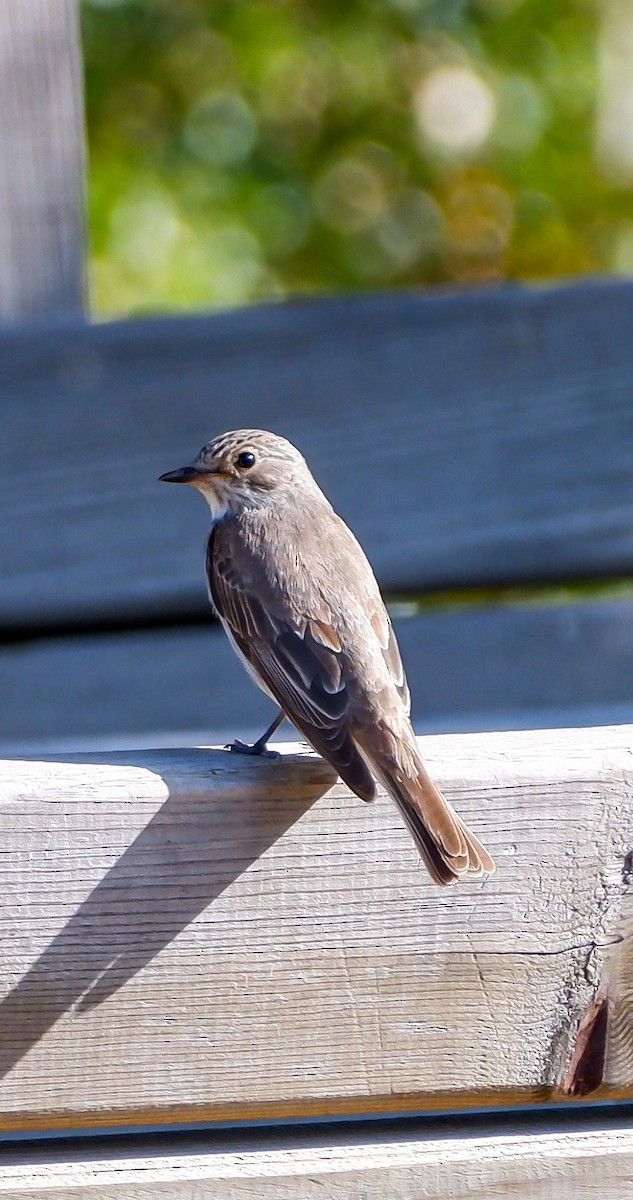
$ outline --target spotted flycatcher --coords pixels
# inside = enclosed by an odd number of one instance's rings
[[[251,747],[236,742],[231,748],[251,753],[265,753],[266,743],[285,715],[362,800],[374,799],[377,778],[395,801],[435,882],[449,885],[466,872],[493,872],[493,859],[443,797],[424,767],[409,717],[410,696],[397,644],[374,574],[358,542],[322,493],[298,450],[283,438],[258,429],[227,432],[208,443],[192,464],[161,476],[162,481],[193,484],[209,503],[213,521],[207,548],[207,575],[211,600],[233,647],[258,685],[282,708],[268,731]]]

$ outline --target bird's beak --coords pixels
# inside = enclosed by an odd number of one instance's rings
[[[159,477],[159,481],[174,483],[192,483],[207,475],[213,474],[212,472],[202,467],[192,464],[163,474]]]

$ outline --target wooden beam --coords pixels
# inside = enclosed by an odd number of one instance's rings
[[[0,1195],[8,1193],[15,1200],[129,1200],[129,1196],[189,1200],[319,1200],[408,1200],[413,1197],[428,1200],[510,1200],[518,1195],[530,1200],[622,1200],[628,1194],[633,1170],[633,1136],[629,1122],[621,1117],[602,1128],[598,1120],[577,1129],[554,1114],[535,1128],[526,1122],[500,1122],[497,1128],[472,1129],[468,1123],[450,1123],[429,1133],[421,1122],[409,1130],[383,1132],[375,1123],[341,1130],[332,1125],[324,1129],[205,1135],[177,1139],[175,1148],[169,1138],[90,1141],[65,1142],[61,1150],[49,1143],[17,1148],[4,1148],[0,1168]]]
[[[80,311],[84,292],[84,130],[82,68],[77,0],[2,0],[0,7],[0,299],[0,320],[7,322]]]
[[[209,622],[196,627],[48,639],[5,647],[0,653],[0,752],[10,754],[95,747],[179,745],[193,736],[202,741],[257,737],[273,717],[273,706],[248,678],[219,627]],[[491,729],[633,721],[633,624],[630,600],[603,600],[583,603],[467,606],[394,621],[412,691],[413,715],[419,730]]]
[[[286,434],[303,449],[328,494],[361,539],[385,588],[411,590],[518,580],[630,574],[633,570],[633,338],[633,284],[599,283],[544,291],[509,289],[457,296],[402,294],[264,307],[211,317],[140,321],[0,334],[0,378],[5,436],[0,447],[0,480],[5,518],[0,529],[0,626],[51,628],[56,622],[171,618],[207,612],[200,559],[208,518],[199,496],[157,483],[159,473],[188,459],[210,435],[227,427],[264,426]]]
[[[630,860],[633,843],[633,729],[623,728],[428,738],[423,744],[427,762],[457,807],[498,859],[497,875],[440,891],[427,878],[393,806],[385,797],[369,807],[351,796],[317,757],[290,752],[277,761],[244,760],[212,749],[127,753],[4,762],[0,768],[0,886],[3,898],[0,962],[0,1128],[8,1130],[417,1110],[545,1099],[565,1094],[632,1095],[630,994],[632,985]]]

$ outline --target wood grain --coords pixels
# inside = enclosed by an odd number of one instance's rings
[[[216,750],[81,755],[73,760],[5,761],[0,769],[1,978],[6,992],[0,1006],[0,1127],[6,1130],[348,1112],[401,1111],[557,1096],[585,1013],[600,989],[607,990],[611,1012],[601,1095],[631,1095],[630,853],[633,846],[633,729],[623,728],[428,738],[423,745],[428,763],[456,805],[498,859],[497,875],[440,892],[425,875],[392,804],[385,798],[368,807],[348,794],[319,759],[290,753],[277,762],[240,760]]]
[[[406,293],[265,307],[210,317],[133,321],[86,328],[61,323],[35,334],[17,330],[0,333],[0,378],[4,435],[0,443],[0,487],[5,519],[0,530],[0,625],[46,627],[58,622],[143,619],[207,612],[200,556],[208,517],[198,496],[156,483],[158,474],[187,460],[210,435],[228,427],[268,426],[299,443],[332,500],[363,542],[385,588],[414,589],[502,581],[629,573],[633,570],[633,340],[633,284],[619,282],[542,290],[507,289],[456,296]]]
[[[138,1197],[167,1197],[171,1200],[314,1200],[490,1200],[491,1196],[504,1200],[518,1196],[525,1200],[620,1200],[628,1195],[633,1174],[633,1136],[628,1122],[621,1117],[603,1128],[598,1121],[586,1120],[587,1128],[573,1128],[554,1115],[535,1128],[526,1122],[492,1130],[450,1123],[443,1129],[418,1123],[410,1130],[383,1132],[375,1123],[357,1128],[265,1132],[137,1140],[65,1143],[62,1151],[49,1144],[4,1151],[0,1172],[0,1195],[19,1200],[39,1197],[44,1200],[127,1200]]]
[[[84,197],[84,129],[82,71],[77,0],[4,0],[0,6],[0,263],[0,319],[5,322],[79,312],[83,301]]]
[[[9,753],[88,747],[182,744],[184,738],[221,741],[258,736],[273,717],[273,706],[248,678],[219,628],[209,622],[192,628],[49,639],[5,648],[0,654],[0,751]],[[419,730],[490,729],[633,721],[633,620],[630,600],[606,600],[583,603],[468,607],[398,619],[395,623],[412,691],[414,719]]]

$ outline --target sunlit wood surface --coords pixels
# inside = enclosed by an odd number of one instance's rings
[[[83,756],[71,761],[5,761],[0,769],[4,932],[0,975],[7,991],[0,1007],[0,1123],[7,1129],[326,1113],[398,1111],[548,1098],[575,1087],[600,1095],[628,1094],[633,1082],[630,1053],[628,903],[632,828],[633,730],[621,728],[431,738],[423,742],[429,764],[453,801],[499,861],[496,876],[439,890],[427,877],[389,799],[366,805],[347,793],[318,758],[287,751],[279,761],[253,761],[206,749]],[[610,1009],[579,1066],[583,1026],[596,1003]]]

